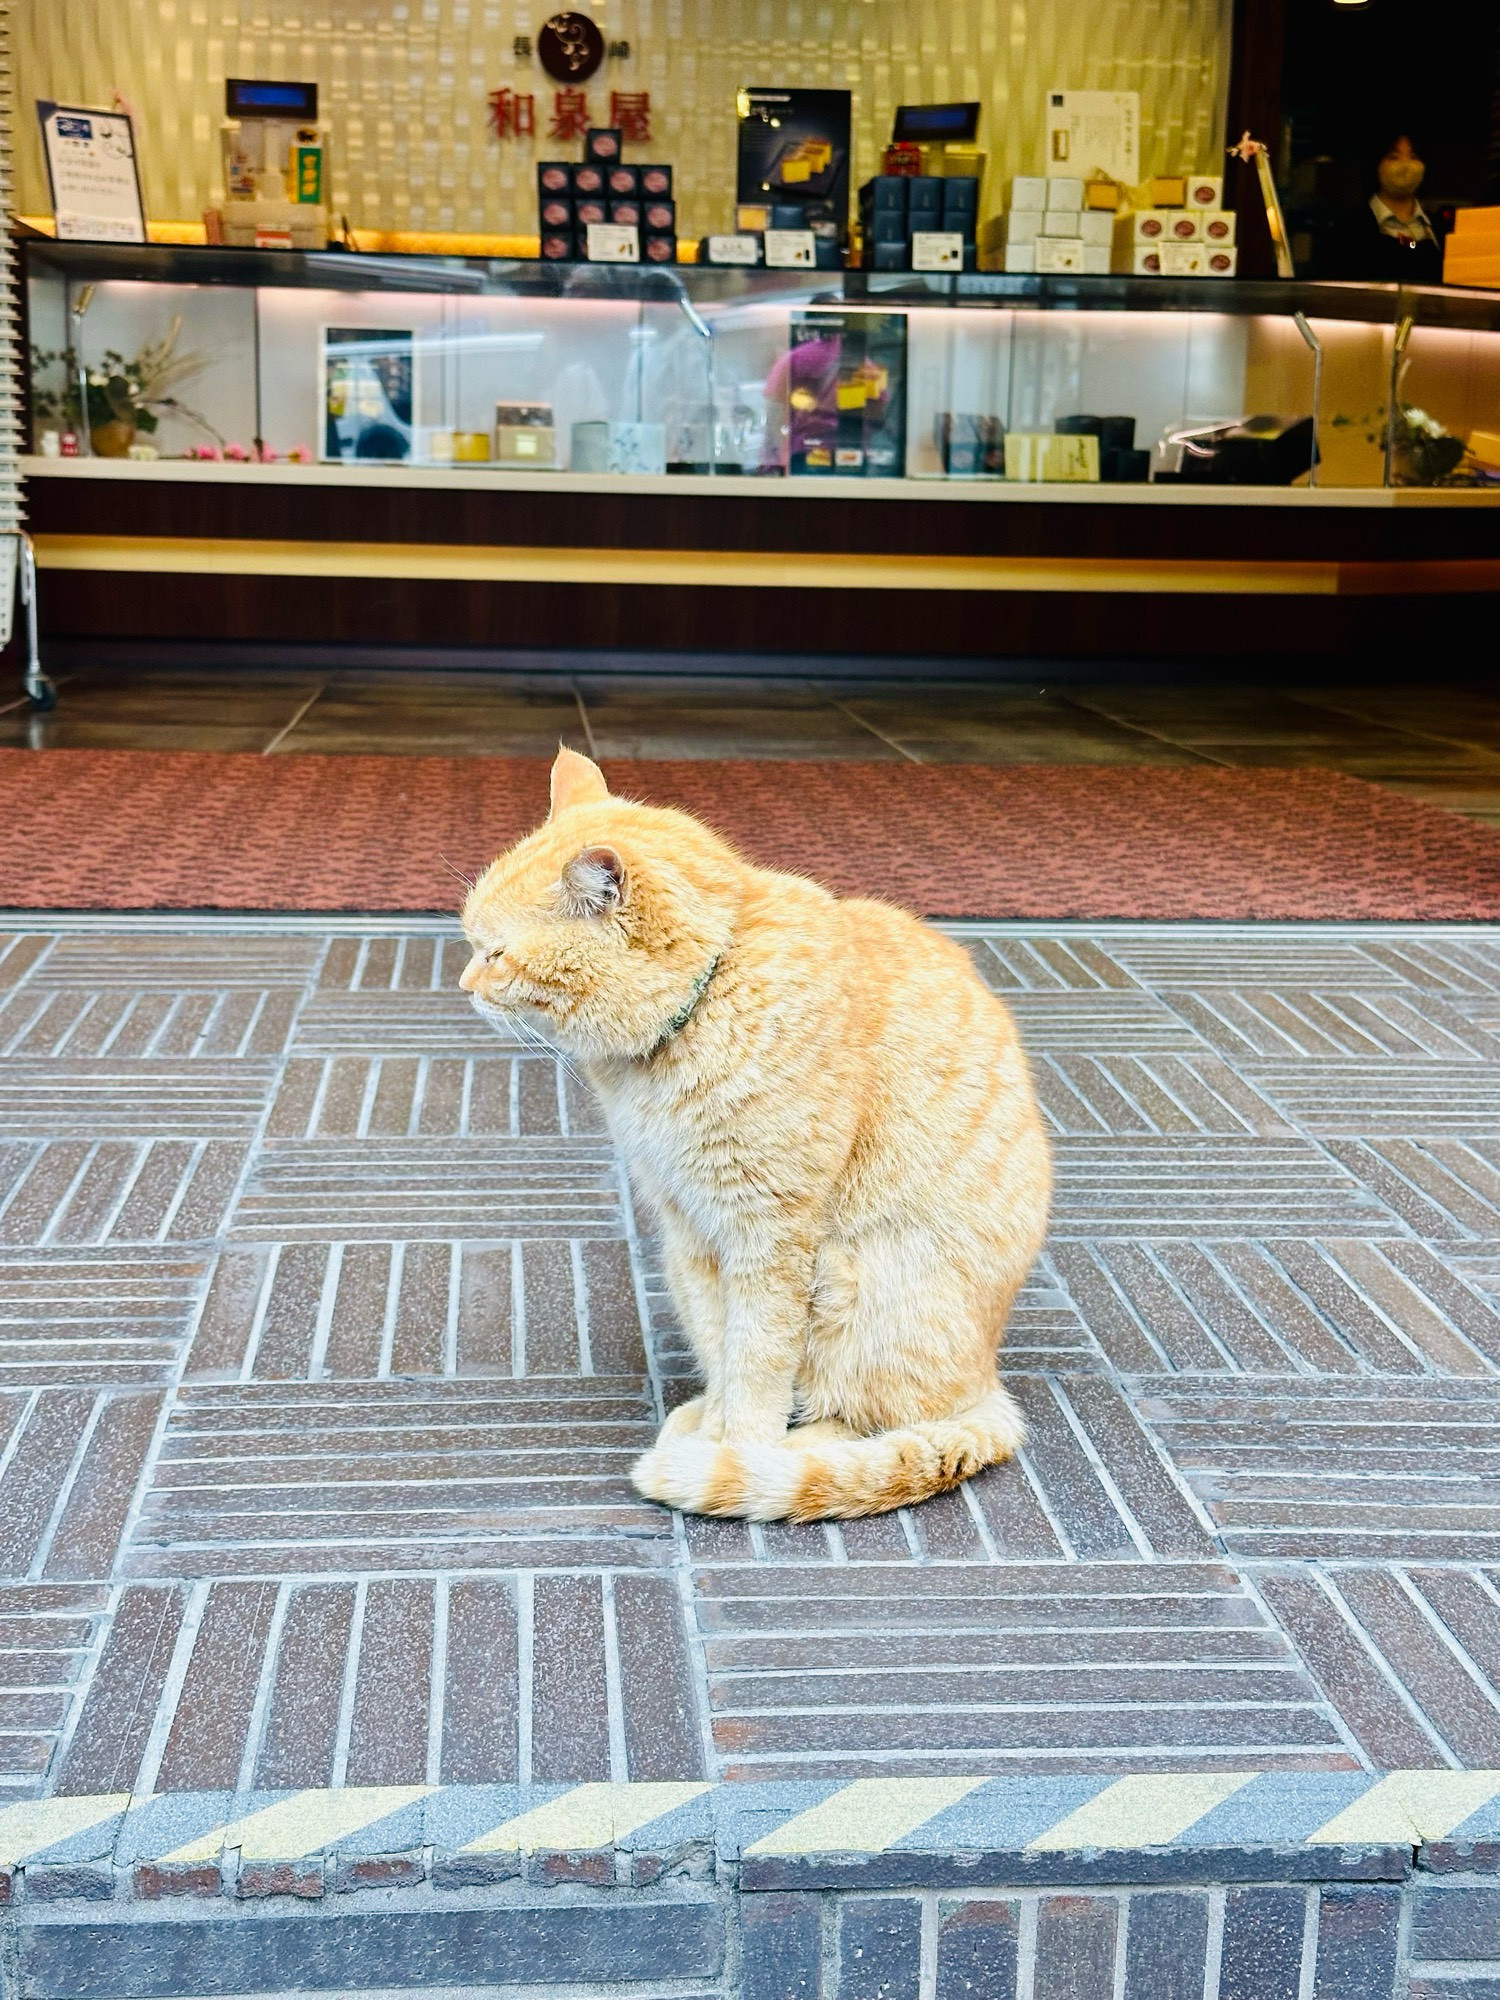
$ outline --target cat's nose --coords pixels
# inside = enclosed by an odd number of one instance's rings
[[[486,959],[483,953],[475,952],[461,974],[459,980],[460,989],[470,994],[476,990],[482,978],[485,969]]]

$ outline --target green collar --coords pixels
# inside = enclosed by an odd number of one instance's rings
[[[723,952],[716,954],[704,972],[698,977],[686,1002],[668,1022],[658,1040],[649,1053],[653,1055],[682,1031],[691,1019],[722,961]]]

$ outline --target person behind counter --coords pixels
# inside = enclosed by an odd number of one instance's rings
[[[1431,284],[1442,282],[1443,251],[1439,233],[1416,197],[1426,169],[1409,136],[1401,134],[1380,157],[1376,170],[1377,188],[1367,202],[1345,217],[1332,236],[1323,276],[1340,279]]]

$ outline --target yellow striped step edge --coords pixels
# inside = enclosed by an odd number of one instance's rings
[[[458,1886],[516,1875],[644,1882],[690,1849],[712,1854],[719,1869],[739,1870],[742,1886],[943,1883],[949,1880],[1042,1881],[1394,1878],[1410,1871],[1423,1847],[1500,1852],[1500,1771],[1429,1770],[1386,1773],[1209,1772],[1039,1778],[968,1776],[707,1785],[700,1781],[532,1786],[356,1787],[268,1793],[68,1796],[0,1805],[0,1870],[13,1880],[46,1870],[47,1894],[98,1894],[102,1875],[153,1894],[179,1879],[229,1888],[255,1870],[271,1894],[290,1870],[302,1886],[320,1869],[345,1870],[344,1885],[379,1879],[378,1868],[403,1857],[404,1880]]]

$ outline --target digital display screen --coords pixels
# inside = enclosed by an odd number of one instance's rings
[[[311,122],[317,119],[318,85],[312,82],[270,81],[226,79],[226,115],[233,118],[252,116],[281,116]]]
[[[979,102],[930,105],[901,105],[897,109],[893,131],[893,140],[900,142],[972,140],[976,134],[981,106]]]

